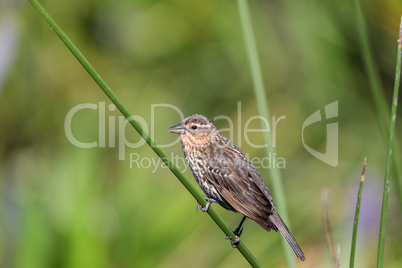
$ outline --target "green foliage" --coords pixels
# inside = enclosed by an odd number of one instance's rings
[[[385,240],[385,233],[387,221],[390,190],[391,171],[393,164],[393,155],[396,154],[394,151],[396,121],[397,117],[397,112],[399,89],[400,85],[402,57],[402,16],[401,21],[399,32],[397,55],[396,63],[395,80],[393,96],[392,103],[390,123],[389,130],[388,147],[386,167],[384,182],[383,198],[382,205],[381,221],[379,239],[377,267],[383,267],[384,260]]]
[[[108,146],[109,136],[106,132],[106,148],[79,149],[67,140],[64,129],[66,114],[78,104],[106,102],[106,118],[115,118],[117,134],[120,112],[108,109],[109,101],[26,0],[0,8],[1,19],[5,13],[13,17],[15,41],[13,61],[8,65],[6,78],[0,81],[0,267],[245,267],[248,263],[230,245],[206,214],[195,214],[195,201],[165,167],[130,166],[129,153],[138,153],[142,159],[158,160],[150,147],[127,148],[124,160],[118,160],[119,148]],[[369,81],[360,56],[360,40],[356,30],[353,6],[349,2],[297,1],[250,1],[250,8],[266,92],[272,117],[287,116],[277,126],[276,153],[286,160],[286,169],[280,170],[293,233],[305,252],[308,266],[328,267],[321,217],[320,193],[323,186],[330,192],[329,207],[335,242],[341,245],[342,261],[348,260],[356,191],[355,174],[360,171],[362,157],[367,156],[371,167],[366,171],[365,192],[362,199],[355,267],[371,267],[376,261],[383,172],[385,168],[386,144],[382,138],[369,87]],[[249,73],[238,11],[234,1],[148,1],[72,0],[68,1],[43,1],[44,5],[134,115],[142,117],[145,122],[151,122],[151,105],[165,103],[177,106],[186,115],[201,113],[211,118],[223,114],[234,120],[234,129],[243,129],[247,120],[258,113],[252,89],[252,79]],[[371,48],[389,104],[391,99],[395,62],[395,44],[402,7],[400,1],[378,1],[362,2]],[[335,100],[339,100],[339,165],[332,167],[309,155],[301,141],[301,129],[304,121],[314,112]],[[251,222],[246,222],[242,239],[264,267],[281,267],[285,263],[280,234],[266,232]],[[388,207],[387,239],[385,244],[384,267],[401,267],[401,234],[400,229],[401,215],[398,200],[391,189]],[[86,109],[76,116],[72,123],[74,136],[85,142],[99,141],[98,110]],[[178,137],[167,134],[167,129],[181,120],[175,111],[156,110],[155,124],[146,129],[160,145],[172,142]],[[305,133],[308,145],[317,150],[325,151],[325,123],[318,124],[314,130]],[[252,157],[264,157],[265,149],[255,148],[246,142],[244,132],[235,131],[233,141]],[[214,206],[226,222],[234,229],[241,217]],[[177,144],[164,149],[169,156],[182,156],[181,147]],[[124,131],[131,142],[140,142],[140,136],[127,126]],[[260,132],[255,134],[254,144],[262,144]],[[193,175],[179,163],[179,167],[189,179]],[[229,127],[223,120],[216,120],[219,128]],[[264,175],[267,185],[271,186],[271,178]],[[396,133],[400,133],[401,127],[396,124]],[[241,100],[241,113],[237,112]]]

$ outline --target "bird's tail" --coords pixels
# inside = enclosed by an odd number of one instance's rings
[[[300,247],[291,233],[282,219],[276,211],[273,211],[273,214],[269,216],[269,220],[274,223],[276,227],[288,243],[293,250],[297,257],[301,259],[303,261],[305,261],[305,257]]]

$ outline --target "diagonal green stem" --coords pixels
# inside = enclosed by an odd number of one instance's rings
[[[378,251],[377,267],[383,267],[384,254],[385,242],[385,236],[387,217],[387,213],[388,203],[390,188],[390,180],[392,163],[395,129],[397,112],[398,98],[399,89],[401,73],[402,46],[402,18],[401,16],[400,34],[399,32],[398,46],[396,68],[394,90],[391,113],[390,128],[389,132],[388,147],[388,152],[386,166],[384,185],[383,198],[381,220]]]
[[[148,144],[169,168],[185,187],[202,206],[206,206],[206,201],[203,197],[171,160],[170,160],[166,154],[148,134],[115,94],[86,59],[74,44],[45,10],[36,0],[29,0],[31,3],[47,22],[50,26],[80,63],[86,70],[120,111],[127,119],[130,123]],[[213,208],[209,207],[208,213],[210,216],[226,235],[232,238],[232,242],[235,238],[235,236],[230,228]],[[239,251],[250,264],[254,267],[262,267],[255,258],[241,241],[238,248]]]
[[[351,252],[350,259],[350,263],[349,267],[352,268],[354,267],[355,255],[356,244],[357,234],[358,224],[360,211],[360,207],[362,195],[363,186],[364,182],[365,169],[367,164],[366,158],[365,157],[364,162],[360,181],[358,194],[356,208],[354,221],[354,225],[352,237]]]
[[[247,0],[238,0],[238,7],[243,30],[247,53],[249,60],[254,87],[255,96],[257,104],[257,108],[260,115],[266,118],[270,118],[269,113],[268,105],[266,100],[265,89],[258,57],[257,49],[253,32],[248,4]],[[279,213],[290,229],[289,220],[286,205],[286,201],[282,184],[280,172],[276,167],[269,169],[273,192],[275,194],[276,206]],[[283,238],[282,243],[288,267],[295,267],[295,261],[293,253],[287,243]],[[275,153],[275,148],[271,144],[271,135],[269,131],[266,135],[263,135],[264,143],[269,145],[266,148],[266,154]]]

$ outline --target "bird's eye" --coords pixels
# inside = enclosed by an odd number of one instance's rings
[[[195,130],[196,128],[197,130],[197,126],[195,125],[194,124],[191,128]]]

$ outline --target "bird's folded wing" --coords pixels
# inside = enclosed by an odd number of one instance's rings
[[[241,170],[237,169],[231,165],[219,164],[214,163],[207,166],[208,171],[206,175],[208,178],[215,186],[221,196],[234,208],[239,212],[253,220],[265,220],[271,212],[271,203],[260,189],[254,182],[250,174]]]

